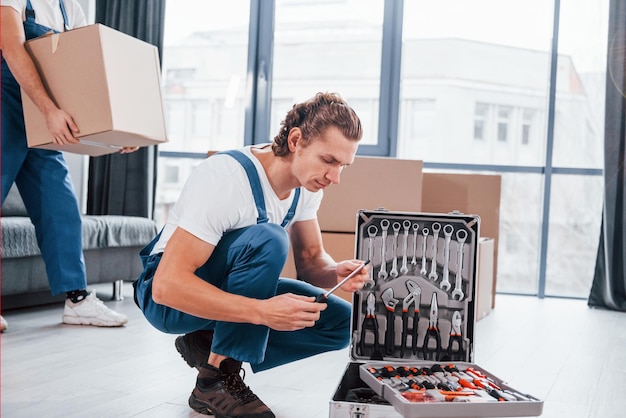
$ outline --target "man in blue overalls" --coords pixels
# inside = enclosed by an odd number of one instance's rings
[[[345,348],[349,344],[351,305],[333,294],[326,303],[315,303],[315,298],[323,292],[319,287],[332,287],[362,264],[359,260],[334,261],[324,250],[317,215],[324,187],[339,183],[341,170],[353,162],[363,131],[357,114],[336,94],[318,93],[314,98],[296,105],[288,113],[273,143],[217,153],[201,163],[188,179],[161,233],[141,252],[145,270],[134,284],[136,301],[150,323],[163,332],[183,334],[176,339],[175,346],[188,364],[199,369],[196,384],[188,402],[195,411],[220,417],[255,418],[275,417],[273,413],[244,383],[240,375],[242,362],[249,363],[253,371],[259,371],[328,351]],[[291,245],[299,280],[279,278]],[[370,277],[365,267],[342,287],[348,291],[358,291]]]
[[[74,144],[80,142],[75,136],[80,131],[71,116],[57,106],[48,95],[30,57],[24,48],[24,41],[53,31],[58,32],[87,24],[84,14],[76,0],[1,0],[1,9],[2,97],[2,131],[2,203],[15,181],[36,231],[37,239],[45,265],[52,294],[67,293],[62,321],[69,324],[103,326],[121,326],[127,322],[126,316],[109,309],[94,294],[86,291],[86,275],[82,247],[82,232],[79,208],[65,161],[61,152],[39,149],[29,149],[27,145],[20,91],[24,91],[33,101],[44,115],[50,132],[57,144]],[[124,152],[133,151],[128,147]]]

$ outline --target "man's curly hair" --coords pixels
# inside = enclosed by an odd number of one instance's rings
[[[333,126],[339,129],[342,134],[350,140],[359,141],[363,134],[361,122],[355,112],[340,95],[336,93],[321,92],[303,103],[295,104],[281,123],[280,132],[275,136],[272,146],[272,150],[276,156],[284,156],[289,155],[288,136],[292,128],[300,128],[302,132],[302,141],[305,146],[309,144],[311,140],[322,135],[326,129]]]

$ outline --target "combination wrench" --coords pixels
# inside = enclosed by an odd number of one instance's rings
[[[455,280],[455,287],[451,295],[453,300],[458,297],[457,301],[461,301],[464,297],[464,294],[462,290],[462,278],[463,256],[463,247],[468,235],[466,231],[462,229],[457,231],[456,236],[458,244],[457,255],[457,268]]]
[[[425,277],[426,277],[427,273],[426,260],[426,255],[427,237],[429,233],[429,229],[427,228],[423,228],[422,233],[423,237],[422,246],[422,254],[421,267],[420,274]]]
[[[398,242],[398,238],[401,225],[399,222],[394,222],[392,226],[393,231],[392,252],[393,257],[392,260],[392,268],[389,274],[393,278],[398,277],[397,258]]]
[[[386,269],[386,249],[387,233],[390,223],[388,219],[383,219],[380,223],[381,228],[382,232],[381,258],[381,266],[378,275],[379,279],[385,280],[388,276]]]
[[[403,222],[403,252],[402,265],[400,271],[400,273],[404,275],[408,273],[409,270],[407,264],[407,256],[408,240],[409,228],[411,227],[411,223],[408,219]]]
[[[432,248],[431,269],[428,278],[436,282],[438,278],[437,269],[436,271],[437,263],[437,252],[439,231],[441,230],[441,226],[439,222],[434,222],[431,227],[433,232]]]
[[[451,239],[454,229],[450,224],[446,224],[443,229],[444,233],[444,247],[443,270],[443,275],[442,280],[439,287],[445,291],[449,291],[451,287],[451,283],[449,281],[449,261],[450,245]]]
[[[419,228],[419,224],[416,223],[412,225],[413,233],[413,243],[412,247],[413,251],[413,255],[411,263],[414,266],[418,265],[417,264],[416,256],[417,242],[417,235]]]
[[[374,225],[370,225],[367,230],[369,238],[368,245],[368,260],[372,260],[372,272],[371,277],[373,277],[373,267],[374,263],[373,262],[374,240],[378,233],[378,228]],[[376,285],[373,279],[371,279],[365,287],[372,287]]]

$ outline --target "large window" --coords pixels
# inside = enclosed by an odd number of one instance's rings
[[[501,292],[578,297],[588,296],[598,242],[602,193],[604,95],[609,1],[560,0],[556,2],[541,0],[322,0],[232,0],[228,2],[181,0],[168,2],[166,12],[163,81],[169,143],[159,147],[161,154],[157,192],[157,220],[163,223],[187,176],[207,151],[243,146],[247,143],[271,141],[290,106],[321,91],[337,91],[356,109],[364,125],[363,154],[423,160],[425,170],[495,173],[502,175],[497,290]]]
[[[286,102],[292,104],[308,99],[319,91],[339,92],[350,104],[360,116],[364,131],[363,144],[376,144],[378,139],[378,99],[380,92],[382,31],[384,0],[353,0],[331,1],[307,0],[276,0],[275,20],[272,109],[272,121],[278,121],[291,108],[277,106]],[[278,126],[270,126],[272,137],[278,130]]]

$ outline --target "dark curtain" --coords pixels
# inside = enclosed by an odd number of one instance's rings
[[[154,199],[154,192],[156,185],[156,165],[158,153],[156,146],[143,147],[131,154],[114,154],[90,158],[88,188],[87,213],[95,215],[123,215],[153,217]],[[165,6],[166,0],[96,0],[96,23],[100,23],[156,46],[159,52],[159,57],[162,61],[162,52]]]
[[[588,302],[589,306],[601,307],[613,310],[626,311],[626,285],[625,268],[626,264],[625,203],[626,190],[625,185],[626,113],[626,37],[626,0],[610,0],[608,58],[606,95],[605,138],[604,198],[604,206],[600,239],[593,283]]]

